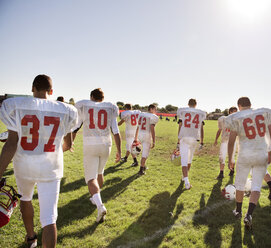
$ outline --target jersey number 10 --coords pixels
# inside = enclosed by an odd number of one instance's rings
[[[99,129],[104,130],[107,126],[107,112],[104,110],[102,109],[98,111],[98,119],[97,124]],[[89,112],[89,122],[90,120],[89,128],[91,129],[95,129],[94,116],[94,111],[93,109],[89,109],[88,114]],[[103,123],[102,121],[103,118]]]

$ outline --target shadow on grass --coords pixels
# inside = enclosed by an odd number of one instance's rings
[[[232,213],[232,207],[233,203],[223,201],[223,197],[221,195],[221,190],[222,180],[218,180],[216,184],[214,184],[212,191],[207,203],[205,203],[205,194],[201,195],[200,203],[200,208],[195,213],[193,219],[193,225],[195,226],[204,225],[208,226],[208,231],[205,233],[204,240],[207,247],[215,247],[213,248],[221,247],[222,240],[221,233],[220,229],[225,225],[231,224],[236,221]],[[230,177],[228,184],[232,182]],[[209,212],[208,210],[209,207]]]
[[[14,174],[14,173],[13,169],[9,169],[4,172],[3,177],[10,176]]]
[[[96,210],[96,206],[92,205],[89,200],[89,193],[83,195],[79,198],[71,201],[67,204],[59,209],[59,215],[57,223],[58,230],[65,226],[72,224],[72,222],[85,218],[89,216]],[[127,188],[129,184],[133,182],[138,177],[137,173],[117,183],[112,186],[106,188],[101,191],[101,195],[104,203],[117,196],[124,192]],[[77,237],[81,238],[87,235],[92,235],[98,225],[94,224],[89,227],[89,226],[82,230],[62,235],[59,235],[58,241],[60,244],[65,237]],[[95,221],[93,218],[93,222]]]
[[[174,210],[178,197],[182,194],[183,190],[183,181],[172,195],[166,191],[155,195],[151,198],[149,208],[139,217],[137,221],[133,222],[122,234],[111,242],[107,247],[158,247],[161,243],[166,234],[170,231],[172,227],[178,218],[183,209],[183,204],[178,205],[175,215],[171,214]]]

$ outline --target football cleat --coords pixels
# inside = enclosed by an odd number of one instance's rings
[[[142,149],[141,142],[139,141],[134,141],[132,144],[131,150],[131,154],[135,156],[138,156],[140,153]]]
[[[185,181],[185,188],[188,190],[192,188],[192,186],[188,180],[186,183]]]
[[[107,211],[104,205],[102,204],[98,209],[98,215],[96,219],[97,224],[98,223],[100,223],[104,222],[105,218],[105,216],[107,213]]]
[[[246,228],[250,230],[252,229],[252,216],[247,214],[244,219],[244,223]]]
[[[124,163],[125,162],[127,162],[127,157],[124,157],[119,160]]]
[[[25,241],[26,239],[27,247],[29,248],[33,248],[37,247],[37,236],[35,233],[34,237],[27,237],[26,235]]]
[[[8,131],[5,132],[1,133],[0,134],[0,141],[2,142],[6,142],[8,138]]]
[[[134,167],[138,166],[138,162],[135,162],[130,165],[133,167]]]
[[[233,215],[236,216],[234,217],[238,219],[242,217],[242,212],[235,211],[237,210],[235,209],[231,212],[233,212]]]
[[[140,167],[140,169],[138,173],[139,177],[140,176],[147,174],[145,173],[146,167]]]
[[[217,177],[217,179],[223,179],[224,177],[224,176],[221,172]]]
[[[6,185],[6,180],[7,179],[3,178],[2,179],[0,182],[0,229],[3,225],[4,227],[9,222],[14,209],[17,205],[17,203],[20,197],[21,197],[12,186]]]
[[[229,176],[233,176],[234,174],[234,170],[235,169],[231,170],[230,169]]]

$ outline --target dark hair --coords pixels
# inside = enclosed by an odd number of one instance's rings
[[[99,101],[103,101],[104,97],[104,94],[102,90],[100,89],[102,88],[98,88],[94,89],[92,92],[91,90],[90,97],[92,97],[95,99],[93,100]]]
[[[124,105],[124,108],[128,110],[131,110],[132,109],[132,105],[129,103],[128,103]]]
[[[52,81],[50,77],[46,75],[39,75],[37,76],[36,76],[33,82],[32,86],[38,91],[45,91],[49,92],[52,88]]]
[[[234,107],[229,108],[229,112],[228,110],[229,113],[237,112],[238,109],[237,108],[233,106]]]
[[[197,104],[197,103],[196,99],[189,99],[188,104],[190,106],[196,106]]]
[[[243,107],[250,107],[251,105],[250,99],[247,97],[242,97],[238,99],[237,105],[239,105]]]
[[[156,107],[154,104],[150,104],[148,107],[148,111],[151,109],[157,108]]]
[[[64,102],[64,97],[63,96],[59,96],[58,98],[57,96],[57,101]]]

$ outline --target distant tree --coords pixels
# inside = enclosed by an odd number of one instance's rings
[[[164,113],[168,113],[168,111],[166,110],[167,109],[163,107],[159,109],[159,112]]]
[[[213,113],[221,113],[221,110],[219,109],[215,109],[215,112]]]
[[[155,108],[157,108],[159,104],[155,102],[153,103],[151,103],[157,107]]]
[[[119,109],[122,110],[124,106],[124,103],[120,101],[119,101],[116,103]]]
[[[165,106],[165,108],[168,112],[177,111],[178,107],[176,107],[170,104],[169,104]]]
[[[228,109],[225,109],[222,113],[226,116],[228,116]]]
[[[74,105],[75,103],[74,98],[70,98],[69,103],[70,104]]]

